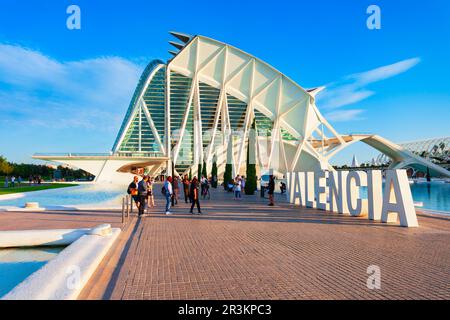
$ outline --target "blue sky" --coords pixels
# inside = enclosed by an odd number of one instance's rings
[[[155,58],[168,59],[170,30],[208,36],[238,47],[264,60],[306,88],[324,85],[328,87],[318,98],[318,107],[340,133],[376,133],[396,142],[450,135],[450,2],[445,0],[417,1],[354,0],[350,1],[279,1],[268,3],[257,1],[227,1],[227,5],[212,1],[178,1],[162,2],[130,0],[119,3],[101,0],[91,1],[36,1],[2,0],[0,6],[0,153],[13,161],[30,163],[33,152],[107,152],[111,148],[137,81],[146,63]],[[354,152],[360,160],[368,160],[377,153],[364,146],[356,146],[335,158],[336,163],[349,163]],[[66,26],[66,9],[71,3],[81,7],[81,30],[68,30]],[[381,8],[381,30],[369,30],[366,26],[366,8],[374,3]]]

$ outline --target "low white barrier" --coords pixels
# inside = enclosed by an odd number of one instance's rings
[[[102,225],[92,229],[79,229],[79,232],[71,231],[69,237],[65,236],[65,240],[70,238],[74,239],[78,236],[76,240],[40,269],[27,278],[1,299],[6,300],[72,300],[76,299],[93,274],[100,263],[117,238],[121,231],[117,228],[112,228],[108,225]],[[53,236],[61,235],[61,229],[56,233],[52,232],[56,230],[45,230]],[[44,231],[40,231],[42,236]]]

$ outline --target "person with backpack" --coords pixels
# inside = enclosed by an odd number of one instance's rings
[[[168,215],[173,214],[170,212],[171,202],[171,198],[173,194],[172,183],[172,178],[170,175],[165,181],[163,186],[162,188],[162,192],[166,199],[166,203],[165,210],[166,215]]]
[[[140,180],[138,184],[139,204],[139,211],[138,216],[140,217],[144,216],[144,213],[146,205],[146,201],[148,194],[147,186],[148,176],[146,176],[144,175],[141,181]]]
[[[131,196],[135,203],[137,208],[139,208],[139,203],[140,203],[139,199],[138,190],[138,183],[139,179],[138,176],[134,176],[134,178],[133,180],[129,185],[127,189],[127,194]]]
[[[198,182],[197,177],[194,177],[192,180],[190,187],[190,192],[189,192],[191,200],[191,206],[190,213],[194,215],[193,210],[195,205],[197,205],[198,213],[199,214],[201,214],[200,204],[199,201],[199,197]]]

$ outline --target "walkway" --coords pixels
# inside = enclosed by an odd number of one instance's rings
[[[231,195],[219,190],[213,193],[212,200],[202,202],[206,214],[201,216],[188,215],[187,205],[183,203],[175,208],[172,216],[163,215],[161,211],[130,225],[122,240],[105,261],[80,298],[94,299],[336,299],[450,299],[450,219],[426,216],[419,216],[420,229],[408,229],[371,222],[362,218],[346,217],[314,210],[295,208],[285,203],[271,208],[257,196],[247,198],[242,201],[234,201]],[[367,269],[371,264],[381,267],[381,290],[369,290],[366,285],[368,276]],[[157,205],[162,208],[162,198],[157,198]],[[104,278],[105,270],[110,270],[111,276]]]

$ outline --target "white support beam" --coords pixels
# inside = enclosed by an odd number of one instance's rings
[[[142,99],[141,99],[143,106],[143,108],[142,109],[147,120],[150,125],[152,132],[155,138],[157,143],[160,148],[162,153],[165,154],[165,148],[157,130],[153,120],[149,112],[146,104],[144,100]]]

